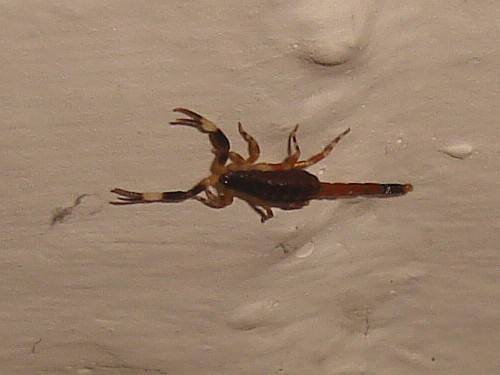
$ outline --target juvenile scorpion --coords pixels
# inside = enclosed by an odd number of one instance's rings
[[[158,202],[167,203],[181,202],[192,198],[211,208],[222,208],[230,205],[235,197],[245,201],[260,215],[262,223],[274,216],[271,208],[279,208],[283,210],[299,209],[309,204],[309,200],[348,198],[363,196],[368,197],[391,197],[400,196],[412,191],[414,187],[410,184],[386,183],[336,183],[320,182],[318,178],[304,169],[319,162],[327,156],[341,139],[350,132],[350,127],[342,132],[319,153],[306,160],[299,160],[301,152],[296,137],[298,125],[294,127],[288,137],[288,156],[280,163],[256,163],[260,154],[260,148],[255,139],[244,130],[242,124],[238,123],[239,134],[247,143],[249,156],[246,158],[231,150],[229,140],[215,124],[195,112],[182,108],[177,108],[173,111],[183,114],[189,118],[179,118],[169,124],[192,127],[208,135],[214,156],[210,169],[211,175],[203,179],[188,191],[148,192],[137,192],[116,188],[110,191],[118,195],[119,201],[109,202],[114,205],[121,205]],[[204,192],[206,196],[199,196]]]

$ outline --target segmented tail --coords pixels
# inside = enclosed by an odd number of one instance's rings
[[[410,184],[390,184],[368,183],[320,183],[320,189],[315,198],[316,199],[327,199],[348,198],[364,196],[377,197],[390,197],[403,195],[413,190],[413,186]]]

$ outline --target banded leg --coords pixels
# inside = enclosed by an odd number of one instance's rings
[[[181,108],[176,108],[173,112],[179,112],[191,118],[180,118],[175,121],[170,122],[171,125],[180,125],[193,127],[197,129],[201,132],[209,135],[210,141],[213,147],[213,152],[215,156],[214,162],[212,164],[212,172],[215,173],[220,172],[223,168],[229,156],[230,145],[229,141],[222,131],[212,122],[208,120],[196,113],[187,109]]]
[[[304,169],[319,162],[320,161],[330,154],[336,144],[346,135],[350,132],[350,128],[348,128],[340,134],[323,149],[323,151],[313,156],[308,159],[303,161],[299,161],[295,164],[294,168],[299,169]]]
[[[121,205],[145,203],[152,203],[156,202],[171,203],[181,202],[194,197],[205,190],[208,185],[209,179],[203,180],[188,191],[153,192],[134,192],[119,188],[115,188],[110,192],[117,194],[119,201],[110,202],[110,204],[117,205]]]

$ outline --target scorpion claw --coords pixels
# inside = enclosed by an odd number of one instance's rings
[[[119,188],[114,188],[116,189],[111,190],[111,192],[116,194],[120,196],[119,199],[128,199],[126,200],[134,199],[132,200],[142,199],[142,193],[134,192]]]
[[[119,200],[117,201],[110,202],[110,204],[117,205],[122,205],[140,203],[148,203],[148,201],[143,198],[143,194],[141,193],[134,192],[125,190],[120,188],[116,188],[110,191],[118,195],[117,199]]]
[[[196,113],[192,111],[182,108],[176,108],[172,111],[178,112],[190,117],[189,119],[180,118],[175,121],[170,122],[171,125],[183,125],[193,127],[197,129],[203,133],[215,133],[219,131],[219,130],[215,124]]]
[[[195,120],[191,119],[182,119],[180,118],[175,121],[170,122],[170,124],[175,125],[184,125],[196,127],[200,125],[200,121]]]
[[[110,201],[109,203],[112,205],[118,206],[119,205],[127,205],[141,203],[150,203],[152,202],[144,201],[128,200],[124,199],[123,201]]]
[[[178,112],[186,115],[192,118],[193,119],[200,121],[204,118],[200,115],[190,110],[183,108],[176,108],[172,111],[174,112]]]

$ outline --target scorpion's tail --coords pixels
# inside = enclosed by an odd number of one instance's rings
[[[321,183],[320,189],[315,198],[316,199],[326,199],[349,198],[364,196],[371,197],[390,197],[403,195],[413,190],[413,186],[410,184],[390,184],[368,183]]]

